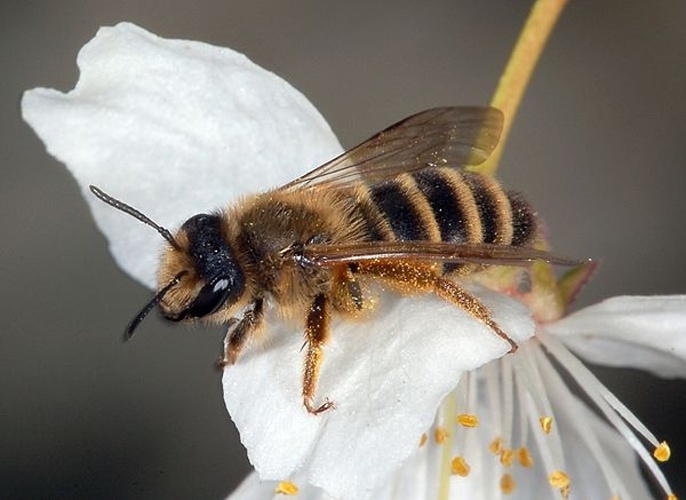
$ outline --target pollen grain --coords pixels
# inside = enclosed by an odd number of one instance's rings
[[[479,426],[479,419],[477,415],[473,414],[466,413],[462,413],[457,416],[457,421],[461,426],[469,428],[473,428]]]
[[[516,455],[519,463],[522,467],[527,468],[531,468],[534,463],[533,459],[527,447],[520,447],[517,451]]]
[[[654,450],[653,455],[658,462],[665,462],[669,460],[671,455],[671,451],[669,446],[666,441],[662,441]]]
[[[434,432],[434,439],[436,443],[440,445],[445,443],[448,439],[450,437],[450,433],[445,428],[441,427],[437,427]]]
[[[294,482],[288,481],[280,481],[275,489],[275,494],[280,494],[289,496],[293,496],[297,494],[299,490],[298,486],[293,483]]]
[[[457,475],[462,477],[466,477],[470,472],[471,468],[464,458],[465,457],[457,456],[452,459],[451,464],[451,470],[452,474]]]
[[[512,493],[516,488],[516,482],[510,473],[505,473],[502,477],[500,481],[500,488],[504,495],[508,495]]]
[[[552,429],[553,422],[553,418],[548,416],[541,416],[539,419],[540,425],[542,429],[545,434],[550,434],[550,433]]]

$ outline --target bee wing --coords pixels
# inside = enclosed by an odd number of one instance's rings
[[[328,244],[316,244],[305,246],[304,257],[320,266],[332,266],[349,263],[356,263],[372,261],[379,262],[389,262],[393,261],[416,262],[466,263],[478,264],[520,266],[529,264],[537,260],[559,265],[579,265],[579,261],[558,257],[546,251],[532,248],[487,244],[465,244],[445,242],[413,241],[396,241],[394,242],[368,242],[336,245]]]
[[[326,185],[344,187],[360,180],[371,183],[406,172],[411,172],[434,166],[462,167],[468,165],[477,165],[485,161],[498,143],[503,125],[503,115],[500,110],[490,107],[443,107],[427,110],[411,116],[391,126],[355,147],[321,166],[282,187],[285,190],[297,190]]]

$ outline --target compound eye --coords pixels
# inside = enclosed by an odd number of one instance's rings
[[[231,291],[231,282],[229,278],[225,276],[219,276],[214,278],[202,288],[195,299],[189,307],[188,306],[186,317],[203,317],[211,314],[217,311],[225,302]]]

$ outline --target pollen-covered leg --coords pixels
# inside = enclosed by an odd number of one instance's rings
[[[355,273],[357,266],[352,264],[351,266],[346,266],[341,270],[340,275],[336,277],[336,284],[331,296],[332,305],[335,310],[350,313],[359,313],[365,308],[365,300],[360,283]]]
[[[331,314],[329,301],[325,296],[320,294],[314,300],[307,317],[305,332],[307,350],[304,364],[303,385],[302,390],[303,402],[309,413],[317,415],[334,407],[333,403],[327,400],[318,407],[314,406],[313,401],[316,390],[323,354],[323,348],[328,338],[330,325],[330,318]]]
[[[365,264],[360,267],[360,272],[385,280],[396,285],[399,290],[411,293],[426,292],[432,292],[448,302],[462,309],[485,324],[497,335],[508,342],[510,346],[510,353],[516,352],[518,344],[502,330],[492,318],[489,309],[474,296],[461,288],[451,280],[438,276],[432,268],[400,262]]]
[[[461,288],[453,282],[444,278],[437,278],[434,285],[434,292],[440,297],[445,300],[469,313],[469,314],[482,322],[487,326],[495,333],[509,343],[510,347],[509,353],[515,352],[518,347],[517,343],[508,335],[504,332],[492,318],[489,309],[474,296]]]
[[[259,298],[254,301],[253,309],[246,312],[233,329],[230,327],[236,323],[231,323],[224,342],[224,355],[220,362],[221,367],[235,363],[247,340],[252,334],[262,327],[264,320],[263,298]]]

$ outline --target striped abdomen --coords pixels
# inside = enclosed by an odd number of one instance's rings
[[[502,245],[523,246],[531,243],[536,234],[537,227],[535,215],[531,207],[519,194],[506,191],[491,177],[449,168],[428,168],[412,174],[404,174],[381,183],[359,186],[356,196],[369,230],[369,239],[386,241],[403,240],[421,240],[463,243],[486,243]],[[444,270],[451,271],[460,266],[451,265]]]

